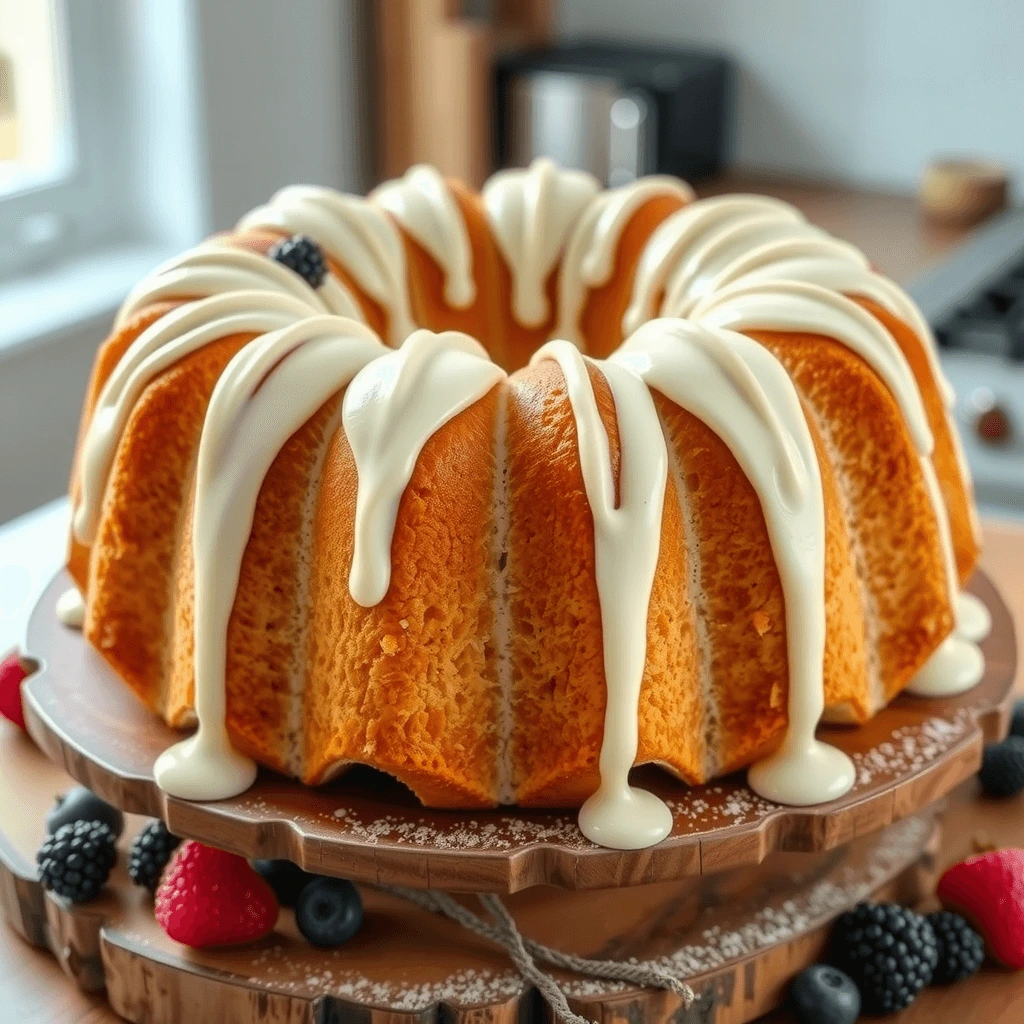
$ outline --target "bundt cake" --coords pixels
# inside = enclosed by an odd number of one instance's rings
[[[698,201],[682,181],[657,175],[614,190],[544,160],[492,176],[480,195],[422,165],[363,199],[313,187],[287,187],[236,227],[157,269],[130,294],[97,357],[87,395],[71,488],[74,512],[68,569],[84,596],[84,635],[135,693],[171,726],[200,728],[156,763],[158,784],[185,799],[220,799],[246,789],[260,764],[315,785],[357,762],[392,774],[431,807],[581,806],[581,827],[594,841],[623,848],[648,845],[668,834],[672,816],[658,798],[627,785],[631,766],[654,762],[692,785],[751,765],[750,784],[767,799],[807,805],[837,797],[854,783],[850,760],[814,738],[819,719],[862,724],[909,684],[926,693],[962,689],[980,679],[984,611],[959,594],[980,553],[970,482],[950,414],[951,398],[926,325],[909,299],[850,246],[827,236],[785,203],[746,194]]]

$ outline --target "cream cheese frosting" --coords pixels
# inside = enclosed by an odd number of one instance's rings
[[[534,328],[545,322],[550,314],[546,290],[547,280],[563,251],[570,233],[583,211],[600,191],[598,180],[586,172],[561,170],[549,159],[539,158],[526,170],[503,170],[493,175],[484,186],[482,196],[494,236],[510,270],[513,283],[512,310],[519,323]]]
[[[400,235],[385,212],[378,206],[361,197],[345,195],[332,189],[309,186],[290,186],[277,192],[269,203],[250,212],[236,226],[237,231],[267,229],[310,236],[380,306],[387,311],[389,320],[389,341],[395,347],[415,329],[409,305],[405,251]],[[338,308],[333,303],[327,311],[362,320],[358,312]]]
[[[461,212],[446,182],[435,168],[421,164],[413,167],[401,178],[383,183],[369,196],[370,202],[391,213],[402,226],[434,259],[445,273],[444,297],[450,306],[461,309],[472,305],[476,298],[476,286],[473,274],[472,253],[467,229]]]
[[[931,371],[949,406],[950,396],[927,326],[908,297],[869,267],[861,252],[810,225],[788,204],[749,195],[694,201],[688,185],[658,176],[602,193],[593,177],[539,160],[528,169],[500,172],[484,186],[483,201],[490,229],[511,274],[513,314],[526,327],[550,317],[546,286],[557,265],[558,335],[532,358],[557,362],[565,379],[586,495],[592,513],[607,702],[599,760],[600,786],[580,810],[580,827],[593,842],[624,849],[649,846],[669,834],[673,817],[661,799],[628,784],[639,739],[639,692],[646,662],[646,628],[671,457],[650,390],[656,390],[706,423],[728,446],[759,497],[787,607],[788,726],[779,749],[750,768],[749,783],[762,797],[804,805],[834,799],[853,786],[853,769],[846,755],[814,738],[824,707],[824,511],[818,461],[795,387],[778,359],[744,332],[797,331],[823,335],[850,347],[876,371],[896,400],[916,449],[938,524],[957,620],[957,631],[941,644],[912,685],[916,692],[944,695],[974,684],[985,664],[976,645],[991,624],[985,606],[958,590],[948,516],[930,460],[933,440],[917,380],[898,345],[881,323],[848,296],[872,299],[908,325],[924,345]],[[352,450],[358,478],[349,594],[364,608],[382,602],[390,586],[392,541],[399,505],[424,446],[446,423],[505,382],[506,374],[468,334],[414,330],[402,229],[436,261],[444,276],[444,300],[462,309],[476,300],[472,250],[465,221],[452,190],[435,169],[419,165],[364,200],[305,185],[285,189],[240,221],[237,229],[307,234],[388,317],[390,350],[361,321],[361,304],[334,274],[315,290],[285,265],[215,239],[160,267],[133,290],[118,316],[119,327],[157,300],[183,300],[135,338],[103,387],[82,444],[73,534],[83,544],[95,539],[108,477],[132,409],[150,383],[184,357],[222,338],[249,335],[217,383],[206,414],[198,460],[194,512],[196,733],[167,751],[156,764],[157,781],[167,792],[189,799],[220,799],[243,791],[256,775],[253,763],[233,749],[227,734],[227,630],[259,489],[284,442],[329,398],[344,391],[338,423]],[[670,195],[686,205],[655,229],[639,258],[620,349],[604,362],[584,356],[578,323],[587,292],[610,281],[625,226],[648,199]],[[596,368],[614,398],[620,450],[618,501],[609,445],[589,376]],[[85,610],[67,594],[60,615],[71,622]]]

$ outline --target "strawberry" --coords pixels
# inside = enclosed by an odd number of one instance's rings
[[[167,867],[155,898],[155,916],[169,937],[194,948],[245,943],[262,938],[274,928],[279,910],[278,901],[272,889],[244,858],[192,841],[184,842]]]
[[[936,892],[944,906],[962,913],[974,922],[985,939],[990,953],[995,959],[1014,969],[1024,968],[1024,849],[1009,848],[977,855],[951,867],[941,876]]]
[[[21,683],[30,674],[25,663],[16,653],[12,653],[0,663],[0,714],[12,722],[24,731],[26,727],[23,711],[21,695]]]

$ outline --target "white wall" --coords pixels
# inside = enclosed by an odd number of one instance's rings
[[[963,152],[1001,159],[1010,165],[1018,181],[1024,183],[1024,2],[1018,0],[592,0],[560,0],[561,34],[701,44],[731,52],[739,68],[735,160],[739,165],[904,189],[913,188],[928,160],[940,153]]]
[[[279,187],[298,182],[348,188],[359,185],[360,154],[345,129],[351,125],[355,73],[351,57],[352,9],[359,0],[194,0],[200,57],[200,102],[205,120],[211,224],[217,231],[231,227],[244,212],[266,201]]]

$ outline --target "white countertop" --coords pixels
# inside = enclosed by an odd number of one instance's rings
[[[0,655],[23,642],[25,630],[31,611],[43,590],[65,561],[70,513],[67,497],[56,500],[0,526]]]

